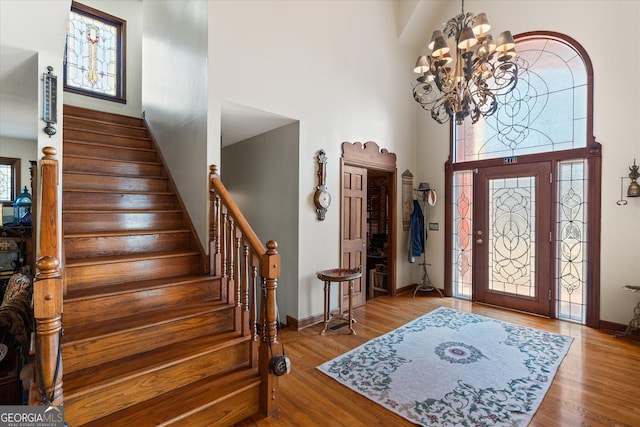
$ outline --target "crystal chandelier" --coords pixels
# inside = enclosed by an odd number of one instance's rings
[[[435,30],[428,46],[432,51],[430,56],[419,56],[414,70],[419,76],[413,88],[414,99],[426,110],[430,111],[433,119],[442,124],[453,118],[459,126],[468,115],[474,124],[482,117],[491,116],[498,108],[497,96],[506,94],[512,91],[517,82],[518,67],[516,61],[515,43],[510,31],[501,32],[496,43],[489,32],[490,28],[486,13],[473,14],[464,12],[464,0],[462,0],[462,13],[449,20],[442,31]],[[446,40],[452,38],[455,42],[455,62]]]

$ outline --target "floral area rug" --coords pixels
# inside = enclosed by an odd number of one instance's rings
[[[318,367],[321,371],[346,386],[414,423],[427,426],[527,426],[543,399],[559,366],[569,349],[573,338],[530,328],[448,308],[441,307],[387,334],[374,339]]]

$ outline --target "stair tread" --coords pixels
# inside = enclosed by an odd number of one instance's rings
[[[250,337],[242,336],[237,332],[232,331],[223,333],[201,336],[197,338],[179,343],[162,347],[116,360],[101,364],[99,369],[92,367],[65,374],[65,397],[72,398],[73,395],[108,387],[113,384],[119,383],[134,376],[151,372],[170,365],[175,365],[185,360],[197,358],[204,354],[213,352],[219,349],[249,340]],[[90,382],[86,383],[86,378],[91,378]]]
[[[118,120],[137,121],[142,123],[144,121],[143,117],[132,115],[102,111],[68,104],[65,103],[63,110],[63,117],[86,118],[97,120],[100,120],[112,122],[119,123]],[[95,114],[98,114],[103,117],[107,117],[111,120],[107,120],[103,118],[97,119]]]
[[[123,134],[116,132],[112,132],[105,130],[100,130],[87,128],[80,126],[79,127],[71,124],[65,124],[64,130],[69,131],[77,131],[86,132],[94,134],[99,134],[108,136],[112,136],[128,138],[135,139],[150,139],[146,136],[140,136]],[[107,124],[123,128],[123,130],[142,131],[147,131],[146,127],[139,126],[139,127],[99,121],[97,123]]]
[[[120,190],[98,189],[76,188],[63,188],[62,192],[92,193],[111,194],[115,194],[122,195],[120,194],[145,195],[174,195],[174,193],[169,191],[154,191]]]
[[[162,164],[161,162],[151,161],[125,160],[116,159],[99,157],[87,156],[75,154],[63,154],[63,160],[66,158],[84,159],[89,160],[97,160],[106,162],[121,163],[147,164],[157,166],[161,166]]]
[[[94,210],[81,210],[75,209],[73,210],[63,210],[63,214],[92,214],[103,215],[111,213],[121,214],[124,213],[179,213],[183,212],[179,209],[157,209],[151,210],[147,209],[133,210],[115,210],[111,211],[103,210],[98,211]]]
[[[87,423],[84,427],[96,427],[105,425],[120,426],[127,426],[139,424],[142,414],[144,414],[144,422],[150,425],[158,425],[173,421],[178,421],[203,407],[215,405],[223,398],[236,393],[241,393],[250,387],[259,386],[260,378],[257,368],[245,368],[220,376],[205,378],[189,385],[164,394],[152,400],[146,401],[109,415],[93,422]],[[180,401],[180,406],[174,403]]]
[[[129,179],[151,179],[168,180],[167,176],[159,175],[133,175],[113,173],[101,172],[96,172],[77,170],[79,171],[65,169],[63,171],[63,175],[85,175],[89,176],[112,177],[121,177]]]
[[[110,148],[121,150],[141,151],[148,152],[157,152],[154,148],[129,147],[104,143],[66,138],[64,138],[64,143],[81,144],[88,145],[105,147]],[[126,137],[129,138],[134,139],[152,141],[148,138],[134,137]]]
[[[89,265],[104,264],[108,264],[141,260],[164,258],[181,257],[186,256],[199,255],[199,251],[190,249],[183,249],[185,250],[158,252],[137,253],[129,254],[91,257],[89,258],[85,257],[76,259],[70,258],[66,258],[66,267],[77,267]]]
[[[133,330],[186,318],[197,316],[201,314],[218,311],[230,307],[217,301],[213,301],[194,302],[169,309],[165,308],[132,314],[128,316],[119,318],[117,322],[111,319],[103,321],[94,322],[89,324],[75,325],[65,329],[65,335],[63,347],[79,341],[92,340],[102,336],[110,335],[125,331]]]
[[[97,231],[81,233],[68,233],[63,235],[64,239],[90,238],[99,237],[107,237],[130,236],[161,234],[182,233],[189,233],[191,229],[185,228],[176,228],[172,229],[148,230],[149,229],[141,230],[124,230],[102,231]],[[139,212],[147,212],[142,210]]]
[[[125,129],[140,130],[147,130],[145,126],[141,125],[130,125],[109,121],[98,119],[88,118],[76,115],[70,114],[63,114],[64,118],[76,119],[88,122],[99,124],[107,124],[107,125],[120,127]],[[70,127],[73,129],[79,129],[76,127]]]
[[[128,282],[112,285],[101,286],[83,289],[70,289],[65,297],[65,304],[80,300],[141,291],[152,289],[156,289],[164,287],[175,286],[203,281],[214,280],[220,276],[214,276],[198,274],[194,275],[188,275],[164,278],[152,279],[140,281]]]

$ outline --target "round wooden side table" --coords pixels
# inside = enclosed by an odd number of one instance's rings
[[[640,301],[634,309],[634,316],[630,322],[625,331],[621,332],[617,332],[612,336],[616,337],[620,337],[625,336],[630,334],[636,330],[640,329]],[[635,286],[627,285],[622,288],[633,293],[640,293],[640,286]]]
[[[352,335],[356,335],[353,325],[354,322],[352,314],[352,300],[353,296],[354,280],[360,278],[362,274],[359,268],[353,269],[343,269],[340,268],[336,269],[325,270],[317,272],[317,277],[324,282],[324,327],[320,334],[321,335],[325,335],[328,326],[330,315],[329,316],[330,304],[330,288],[331,282],[339,282],[349,281],[348,312],[348,325]]]

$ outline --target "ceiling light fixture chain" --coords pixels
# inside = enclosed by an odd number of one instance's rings
[[[433,119],[440,123],[445,123],[454,118],[459,125],[468,116],[474,124],[482,117],[486,117],[496,113],[498,106],[497,96],[506,94],[512,91],[517,84],[518,68],[516,61],[515,43],[509,31],[501,33],[497,42],[493,41],[487,16],[483,13],[476,14],[464,12],[464,0],[462,0],[462,13],[450,19],[445,25],[442,31],[437,30],[433,32],[429,47],[432,51],[428,57],[423,55],[419,57],[414,70],[419,76],[413,88],[414,99],[426,110],[430,111]],[[455,44],[453,58],[447,40],[452,40]]]

